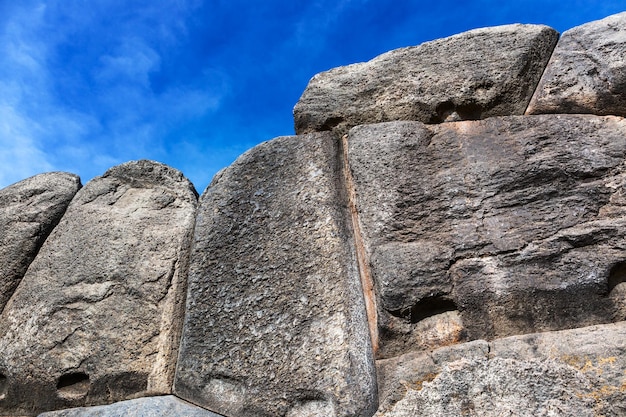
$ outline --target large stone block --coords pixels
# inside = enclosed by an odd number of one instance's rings
[[[441,348],[430,353],[408,354],[401,357],[379,361],[379,368],[385,376],[382,397],[389,399],[376,415],[380,417],[445,416],[500,416],[504,415],[527,416],[596,416],[617,417],[626,415],[626,322],[568,330],[524,335],[495,340],[490,343],[479,341],[459,345],[453,348]]]
[[[193,185],[176,170],[151,161],[137,161],[117,166],[90,182],[76,194],[62,219],[44,244],[0,317],[0,414],[31,415],[42,411],[79,406],[103,404],[144,395],[170,393],[184,309],[185,282],[197,197]]]
[[[424,323],[431,322],[430,327],[445,330],[436,339],[443,345],[465,340],[561,329],[608,322],[624,318],[624,296],[626,233],[625,183],[626,120],[616,117],[546,115],[493,118],[428,126],[417,122],[393,122],[352,128],[348,139],[349,155],[362,234],[377,291],[380,337],[380,357],[390,357],[427,344],[422,343]]]
[[[40,414],[38,417],[161,417],[165,416],[170,417],[220,417],[219,415],[181,400],[174,396],[168,396],[150,397],[124,401],[108,405],[89,407],[82,407],[57,411],[53,411]]]
[[[477,340],[470,342],[444,347],[430,351],[412,352],[391,358],[376,361],[380,403],[376,415],[378,417],[393,409],[397,403],[404,399],[411,390],[421,390],[424,384],[433,380],[440,374],[446,365],[463,359],[468,360],[484,360],[488,358],[489,352],[489,343],[483,340]]]
[[[554,415],[595,417],[593,398],[576,396],[574,392],[579,391],[592,396],[592,390],[587,381],[579,375],[577,371],[565,365],[551,362],[541,362],[512,359],[495,358],[490,360],[463,360],[450,364],[431,382],[425,382],[421,390],[409,390],[404,398],[396,404],[392,410],[380,415],[386,417],[443,416],[453,417],[470,416],[493,417],[506,415],[519,416],[547,416]]]
[[[367,62],[337,68],[316,75],[312,78],[294,109],[295,129],[298,134],[330,130],[342,135],[351,127],[363,124],[400,120],[413,120],[428,123],[462,120],[472,120],[501,115],[520,115],[524,113],[558,38],[558,33],[547,26],[517,24],[472,30],[458,35],[388,52]]]
[[[174,389],[176,395],[212,410],[232,417],[249,416],[371,416],[377,407],[375,373],[363,297],[346,210],[338,143],[330,133],[275,139],[253,148],[217,176],[201,198],[190,268],[186,315]]]
[[[626,116],[626,62],[623,58],[626,54],[626,12],[624,12],[568,30],[562,34],[527,110],[527,114],[556,113],[589,113],[599,115],[613,115]]]
[[[0,190],[0,313],[16,288],[44,241],[62,216],[71,200],[81,186],[79,178],[72,174],[57,172],[36,175]]]

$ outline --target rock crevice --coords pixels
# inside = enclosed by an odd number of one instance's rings
[[[348,159],[348,138],[346,134],[342,138],[341,151],[345,185],[348,196],[348,206],[352,227],[352,232],[354,237],[357,263],[363,291],[371,341],[374,354],[377,354],[378,348],[378,322],[376,298],[375,294],[374,283],[371,272],[369,257],[363,240],[356,202],[356,191]]]

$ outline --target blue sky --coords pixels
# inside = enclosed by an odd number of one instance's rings
[[[136,159],[153,159],[180,169],[202,193],[215,173],[252,146],[274,137],[293,134],[292,110],[311,76],[336,66],[365,61],[389,50],[459,33],[473,28],[512,23],[543,23],[560,31],[625,10],[626,1],[536,1],[468,0],[464,1],[340,0],[279,1],[275,0],[162,0],[158,1],[110,0],[0,0],[0,188],[46,170],[78,173],[84,183],[117,164]]]

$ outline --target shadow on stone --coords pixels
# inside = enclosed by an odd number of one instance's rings
[[[434,296],[432,297],[427,297],[422,299],[409,309],[395,310],[390,312],[393,316],[407,320],[414,324],[419,322],[425,319],[445,312],[458,310],[458,309],[454,302],[451,300],[441,296]]]
[[[611,268],[608,279],[608,292],[611,293],[616,286],[626,281],[626,262],[623,261],[616,264]]]
[[[0,400],[4,399],[7,393],[8,389],[7,377],[3,374],[0,373]]]
[[[66,399],[78,398],[84,396],[88,393],[90,386],[89,376],[82,372],[75,372],[62,375],[59,379],[57,385],[57,391],[59,396]]]

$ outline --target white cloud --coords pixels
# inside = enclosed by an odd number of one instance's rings
[[[158,70],[161,62],[161,58],[157,52],[146,44],[146,42],[133,36],[132,38],[123,39],[121,43],[113,54],[107,54],[100,57],[101,66],[97,71],[96,78],[102,82],[111,83],[129,83],[146,88],[150,88],[149,74]]]
[[[41,172],[54,169],[37,138],[42,130],[41,123],[29,117],[23,109],[24,106],[37,107],[43,103],[38,102],[39,93],[45,82],[45,48],[38,42],[34,42],[29,39],[29,30],[23,19],[24,15],[17,15],[3,26],[0,35],[0,120],[0,188]],[[33,8],[30,17],[32,24],[38,24],[41,20],[44,9],[39,6]]]
[[[7,7],[7,15],[0,17],[0,188],[37,173],[49,170],[66,170],[80,174],[84,181],[102,173],[111,166],[132,159],[165,157],[164,138],[181,124],[219,108],[222,97],[229,92],[228,79],[217,70],[208,71],[207,80],[212,90],[203,85],[177,80],[157,91],[151,85],[151,77],[161,69],[163,59],[159,52],[164,48],[176,48],[188,35],[185,21],[198,3],[176,0],[144,5],[103,0],[91,2],[51,0],[44,2],[26,0]],[[65,55],[68,49],[75,48],[70,56]]]
[[[30,120],[26,120],[22,117],[11,107],[7,105],[0,105],[0,168],[0,188],[4,187],[38,173],[53,170],[53,167],[42,150],[33,138],[32,131],[39,127],[35,124],[33,125]]]

